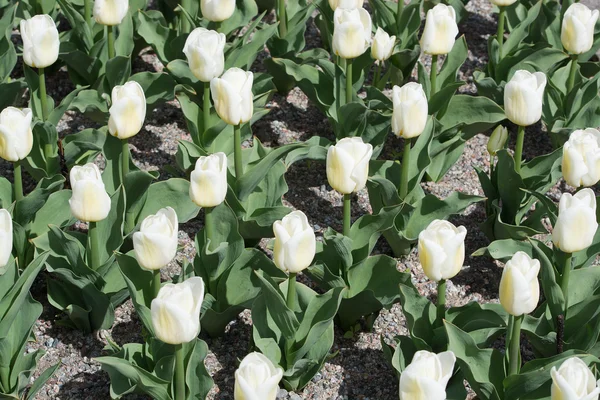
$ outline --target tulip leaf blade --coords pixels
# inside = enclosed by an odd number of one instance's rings
[[[291,340],[294,338],[296,332],[299,328],[300,324],[293,310],[291,310],[287,307],[285,299],[277,284],[269,277],[261,271],[257,271],[255,274],[260,280],[265,298],[266,307],[269,315],[273,320],[285,338]]]

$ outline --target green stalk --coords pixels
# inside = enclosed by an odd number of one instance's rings
[[[204,226],[205,226],[206,237],[210,242],[208,249],[210,250],[216,247],[214,241],[214,217],[213,213],[214,207],[204,207],[205,215],[205,222]]]
[[[235,168],[236,180],[239,180],[243,174],[242,156],[241,135],[241,125],[234,125],[234,156]]]
[[[432,55],[431,65],[430,76],[430,84],[431,88],[430,91],[430,99],[432,98],[436,91],[437,72],[438,56],[439,55]]]
[[[90,28],[92,25],[92,0],[84,0],[84,17],[87,24]]]
[[[437,293],[438,297],[437,298],[437,320],[440,325],[442,325],[446,310],[445,308],[446,304],[446,280],[443,279],[438,282]]]
[[[495,157],[494,155],[490,154],[489,160],[490,164],[489,172],[490,180],[493,180],[493,173]]]
[[[206,134],[210,126],[209,125],[211,107],[210,94],[210,82],[204,82],[203,106],[203,132]],[[200,136],[198,143],[203,143]]]
[[[349,237],[351,225],[351,194],[344,194],[343,205],[343,232],[344,236]]]
[[[570,273],[572,269],[572,253],[566,253],[567,257],[565,261],[561,282],[561,289],[563,296],[565,300],[564,317],[566,318],[568,306],[568,289]]]
[[[397,5],[396,23],[398,30],[398,32],[401,32],[401,25],[400,21],[404,6],[404,0],[398,0]]]
[[[46,121],[48,117],[47,96],[45,76],[45,72],[44,68],[38,68],[39,82],[39,92],[42,111],[42,121]]]
[[[523,142],[524,142],[525,127],[519,125],[518,129],[517,140],[515,150],[514,160],[515,164],[515,171],[520,174],[522,161]]]
[[[184,34],[189,33],[191,30],[191,24],[187,17],[182,13],[180,14],[181,22],[181,28],[182,32],[180,33]],[[188,12],[190,12],[191,8],[190,0],[181,0],[181,6]]]
[[[175,355],[176,359],[175,374],[175,400],[186,400],[185,372],[184,359],[183,344],[175,345]]]
[[[352,85],[352,59],[347,59],[346,62],[346,103],[350,103],[352,100],[352,94],[353,90]]]
[[[155,298],[159,297],[158,296],[159,291],[161,287],[161,280],[160,269],[153,271],[153,278],[152,285],[154,299]]]
[[[295,306],[296,294],[296,278],[297,274],[295,273],[291,273],[290,271],[289,275],[286,302],[287,307],[291,310],[294,311]]]
[[[100,253],[99,248],[100,244],[98,235],[97,222],[89,222],[88,235],[88,239],[89,241],[91,254],[89,258],[91,263],[91,268],[95,271],[99,270],[100,264]]]
[[[121,172],[122,182],[123,186],[125,184],[126,176],[127,176],[129,172],[130,160],[129,162],[130,155],[128,143],[128,139],[122,139],[122,144],[121,165],[122,169]]]
[[[14,182],[15,198],[17,202],[23,199],[24,195],[23,195],[22,172],[22,170],[21,161],[17,161],[13,164],[14,170]]]
[[[114,58],[115,56],[115,39],[113,27],[113,26],[108,25],[110,26],[107,26],[107,36],[108,56],[109,60]]]
[[[500,59],[502,59],[503,55],[503,46],[504,38],[505,26],[505,12],[506,7],[502,6],[499,6],[500,14],[499,12],[497,31],[497,38],[499,45],[499,51]]]
[[[401,178],[399,192],[399,196],[403,201],[408,193],[409,167],[410,161],[411,143],[411,139],[405,139],[404,151],[402,160],[401,171]]]
[[[509,376],[514,375],[519,373],[520,367],[520,336],[521,324],[523,319],[523,315],[519,316],[515,316],[514,319],[509,346]]]
[[[373,81],[373,86],[377,87],[378,89],[380,80],[381,74],[383,61],[379,61],[376,66],[376,69]]]
[[[571,55],[571,63],[570,70],[568,78],[567,87],[567,94],[569,94],[572,90],[574,86],[577,69],[578,61],[577,62],[578,56],[576,55]]]
[[[287,26],[286,5],[285,0],[278,0],[278,10],[277,14],[279,25],[278,27],[279,31],[279,37],[282,38],[286,36],[287,34]]]

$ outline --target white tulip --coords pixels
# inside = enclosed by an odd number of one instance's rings
[[[410,364],[405,368],[400,377],[399,394],[400,400],[446,400],[446,387],[452,375],[456,358],[452,351],[448,351],[437,354],[422,350],[416,352]]]
[[[31,125],[33,115],[31,109],[27,108],[22,110],[12,107],[6,107],[0,114],[0,157],[8,161],[14,162],[25,159],[29,154],[33,146],[33,137]]]
[[[231,17],[235,11],[236,5],[236,0],[201,0],[200,5],[203,18],[215,22],[221,22]]]
[[[200,157],[195,164],[195,168],[190,177],[190,187],[189,191],[190,197],[194,203],[201,207],[214,207],[220,205],[225,199],[228,187],[227,182],[227,156],[222,151],[211,155]]]
[[[134,81],[130,81],[122,86],[115,86],[112,91],[112,104],[109,110],[110,116],[108,124],[109,133],[114,136],[120,139],[127,139],[139,133],[143,126],[146,113],[146,98],[143,90],[140,84]]]
[[[394,86],[392,93],[393,104],[392,127],[392,131],[399,137],[407,139],[419,136],[424,130],[427,122],[428,114],[428,103],[427,98],[421,84],[410,82],[401,87]]]
[[[518,0],[490,0],[491,3],[499,7],[503,7],[509,6],[515,3]]]
[[[278,385],[283,376],[283,368],[276,366],[266,357],[262,353],[254,352],[247,355],[242,361],[239,367],[235,372],[235,379],[234,400],[276,400],[278,389]]]
[[[360,137],[353,137],[351,138],[343,138],[335,145],[330,146],[328,150],[326,164],[327,179],[331,187],[342,194],[348,194],[359,191],[365,187],[368,176],[369,162],[373,152],[373,148],[371,144],[365,144]]]
[[[371,30],[372,24],[370,14],[363,8],[348,9],[342,8],[337,8],[334,13],[334,30],[332,42],[332,49],[335,54],[345,59],[352,59],[361,55],[369,48],[371,40]]]
[[[421,47],[424,53],[434,55],[448,54],[452,49],[454,45],[456,37],[459,31],[456,21],[456,14],[453,7],[442,4],[438,4],[427,12],[425,27],[420,42]]]
[[[105,219],[109,214],[111,207],[111,200],[106,191],[101,175],[100,171],[96,165],[91,162],[83,166],[74,166],[70,172],[70,182],[72,190],[72,196],[69,202],[72,214],[81,221],[92,222],[97,222]]]
[[[499,300],[504,309],[510,314],[517,317],[534,311],[539,301],[540,293],[538,278],[538,274],[540,270],[540,263],[537,259],[533,259],[523,252],[519,251],[507,262],[503,270],[499,290]]]
[[[314,258],[316,250],[316,241],[315,234],[307,219],[306,215],[301,211],[293,211],[281,220],[274,223],[273,228],[275,237],[274,254],[274,262],[277,267],[283,271],[289,273],[298,273],[310,266]]]
[[[37,15],[27,20],[21,20],[20,25],[20,31],[23,44],[23,61],[29,66],[35,68],[45,68],[55,63],[58,58],[60,44],[58,31],[53,19],[48,15]]]
[[[512,122],[520,126],[528,126],[534,124],[541,118],[543,95],[547,80],[545,74],[541,72],[531,73],[525,70],[518,70],[506,85],[504,92],[504,104],[506,117]]]
[[[448,221],[442,220],[434,220],[429,224],[427,228],[420,233],[418,239],[418,253],[420,262],[425,274],[430,280],[438,282],[442,280],[450,279],[459,273],[463,265],[465,254],[465,249],[464,242],[467,232],[466,228],[462,226],[457,227]]]
[[[561,33],[561,40],[564,47],[567,52],[573,54],[580,54],[585,53],[591,49],[594,39],[595,26],[599,16],[599,10],[591,11],[588,7],[580,3],[573,3],[566,11],[563,17]]]
[[[379,27],[378,27],[376,32],[374,36],[371,48],[371,55],[373,59],[380,61],[384,61],[390,58],[393,52],[395,44],[396,36],[390,36],[389,34]]]
[[[332,10],[334,11],[338,8],[349,9],[362,8],[364,3],[364,0],[329,0],[329,4]]]
[[[178,219],[175,211],[172,207],[167,207],[159,210],[155,215],[150,215],[143,220],[139,232],[134,233],[133,238],[133,246],[136,257],[141,267],[150,270],[157,270],[165,266],[175,258],[177,252],[178,240]]]
[[[129,7],[129,0],[94,0],[93,15],[96,22],[103,25],[112,26],[120,24],[127,14]]]
[[[1,268],[7,265],[11,255],[13,244],[13,227],[12,218],[9,212],[4,209],[0,209],[0,268]]]
[[[559,214],[552,234],[553,244],[566,253],[573,253],[585,249],[591,245],[598,226],[596,218],[596,200],[593,190],[586,188],[581,190],[574,195],[567,193],[562,194],[559,203]]]
[[[211,94],[216,111],[220,118],[228,124],[233,125],[238,125],[250,121],[253,114],[253,95],[252,91],[253,79],[253,73],[237,68],[230,68],[225,72],[221,78],[215,78],[211,80],[210,85]]]
[[[191,32],[186,41],[183,51],[187,58],[190,69],[196,78],[203,82],[209,82],[214,78],[218,77],[224,72],[224,49],[226,41],[226,36],[222,33],[202,28],[196,28]]]
[[[600,132],[592,127],[584,130],[577,130],[571,133],[569,140],[563,145],[562,171],[564,179],[570,186],[577,187],[584,186],[588,187],[596,184],[600,179]]]
[[[552,366],[551,373],[552,380],[551,395],[551,400],[597,400],[600,393],[600,381],[596,381],[594,375],[585,362],[575,356],[564,361],[558,369]]]
[[[182,283],[176,284],[167,284],[161,287],[157,297],[151,301],[151,315],[154,332],[157,338],[165,343],[176,345],[190,342],[196,338],[200,331],[200,313],[202,304],[204,297],[204,283],[201,277],[192,277]]]
[[[508,132],[507,128],[499,124],[494,130],[490,136],[487,146],[487,150],[490,155],[495,155],[499,150],[503,149],[508,139]]]

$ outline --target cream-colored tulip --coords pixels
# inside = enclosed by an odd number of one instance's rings
[[[146,113],[146,99],[145,94],[140,84],[134,81],[130,81],[122,86],[115,86],[112,91],[112,104],[109,110],[110,116],[108,124],[109,133],[114,136],[120,139],[127,139],[139,133],[143,126]]]
[[[487,146],[487,150],[490,155],[494,156],[499,150],[503,149],[508,139],[508,132],[507,128],[499,124],[494,130],[490,136]]]
[[[243,359],[235,373],[235,379],[234,400],[276,400],[278,389],[278,385],[283,376],[283,369],[278,366],[276,367],[267,357],[257,351],[249,354]]]
[[[597,400],[600,393],[600,381],[597,382],[594,375],[587,365],[579,358],[575,356],[569,358],[562,363],[559,368],[552,367],[551,372],[552,381],[551,394],[551,400]]]
[[[155,215],[151,215],[145,218],[142,222],[139,232],[134,233],[133,238],[134,253],[141,267],[148,270],[157,270],[165,266],[175,258],[177,252],[178,240],[178,219],[175,211],[172,207],[167,207],[159,210]]]
[[[196,78],[203,82],[209,82],[214,78],[218,77],[224,72],[224,49],[226,41],[226,36],[222,33],[202,28],[196,28],[191,32],[186,41],[183,51],[187,58],[190,69]]]
[[[332,10],[334,11],[338,8],[349,9],[362,8],[364,3],[364,0],[329,0],[329,4]]]
[[[509,6],[515,3],[518,0],[490,0],[491,3],[499,7],[504,7]]]
[[[503,270],[499,290],[499,300],[504,309],[510,314],[514,316],[519,316],[530,313],[534,311],[539,301],[540,293],[538,278],[538,274],[540,270],[540,263],[537,259],[533,259],[523,252],[519,251],[507,262]]]
[[[348,9],[342,8],[337,8],[334,13],[334,30],[332,42],[332,49],[335,54],[345,59],[353,59],[363,54],[369,48],[371,40],[371,32],[372,24],[370,14],[363,8]]]
[[[1,268],[7,265],[11,255],[13,244],[13,227],[12,218],[9,212],[4,209],[0,209],[0,268]]]
[[[393,52],[396,40],[396,36],[390,36],[389,34],[379,27],[378,27],[376,32],[373,38],[371,49],[371,54],[372,58],[381,62],[386,60],[390,58]]]
[[[456,20],[456,14],[453,7],[442,4],[438,4],[427,12],[425,26],[420,42],[421,47],[424,53],[434,55],[448,54],[452,49],[459,31]]]
[[[586,188],[581,190],[574,195],[567,193],[562,194],[559,203],[559,214],[552,234],[553,244],[566,253],[573,253],[585,249],[591,245],[598,226],[596,218],[596,200],[593,190]]]
[[[21,20],[20,25],[20,31],[23,44],[23,61],[29,66],[35,68],[45,68],[55,63],[58,58],[60,43],[59,38],[59,34],[54,21],[50,16],[45,15],[37,15],[27,20]]]
[[[176,345],[190,342],[196,338],[200,331],[200,312],[204,297],[204,283],[201,277],[192,277],[182,283],[174,284],[169,283],[161,287],[157,296],[151,303],[151,315],[154,332],[157,338],[165,343]]]
[[[70,172],[70,182],[72,190],[72,196],[69,202],[72,214],[81,221],[92,222],[97,222],[105,219],[109,214],[111,207],[111,200],[106,191],[99,168],[94,163],[89,163],[83,166],[74,166]]]
[[[446,388],[449,381],[452,376],[456,357],[452,351],[448,351],[437,354],[427,351],[422,350],[416,352],[410,364],[402,372],[400,377],[399,394],[400,400],[446,400]]]
[[[200,5],[203,18],[215,22],[220,22],[224,21],[232,16],[235,11],[236,7],[236,0],[201,0]]]
[[[592,127],[584,130],[577,130],[571,133],[568,140],[563,147],[562,170],[563,176],[565,180],[570,186],[577,187],[584,186],[588,187],[596,184],[600,179],[600,132]]]
[[[0,114],[0,157],[8,161],[14,162],[25,159],[29,154],[33,146],[33,137],[31,125],[33,115],[31,110],[28,108],[21,110],[14,107],[6,107]]]
[[[103,25],[112,26],[120,24],[127,14],[129,7],[129,0],[94,0],[93,15],[96,22]]]
[[[253,95],[252,91],[253,79],[253,73],[237,68],[230,68],[225,72],[221,78],[215,78],[211,80],[210,85],[211,94],[216,111],[220,118],[228,124],[233,125],[237,125],[245,123],[251,120],[253,113]]]
[[[594,39],[595,26],[599,16],[599,10],[591,11],[588,7],[581,3],[573,3],[566,11],[563,17],[561,33],[561,40],[564,47],[567,52],[573,54],[580,54],[585,53],[591,49]]]
[[[465,254],[465,249],[464,242],[467,232],[466,228],[462,226],[457,227],[448,221],[442,220],[434,220],[429,224],[427,228],[420,233],[418,239],[418,253],[420,262],[425,274],[430,280],[438,282],[442,280],[450,279],[459,273],[463,265]]]
[[[541,117],[543,96],[545,87],[547,82],[546,75],[541,72],[531,73],[525,70],[518,70],[514,74],[510,81],[506,84],[504,92],[504,104],[506,117],[512,122],[520,126],[528,126],[536,123]]]
[[[190,197],[194,203],[201,207],[214,207],[220,205],[225,199],[228,187],[227,182],[227,156],[222,151],[211,155],[200,157],[195,164],[195,168],[190,177],[190,187],[189,191]]]
[[[274,223],[273,228],[275,237],[274,254],[274,263],[278,268],[287,273],[298,273],[310,266],[314,258],[316,250],[316,241],[315,234],[307,219],[306,215],[301,211],[293,211],[281,220]]]
[[[369,162],[373,152],[372,144],[364,143],[360,137],[353,137],[351,138],[343,138],[335,145],[330,146],[327,153],[326,166],[327,179],[331,187],[342,194],[348,194],[359,191],[365,187],[368,175]]]
[[[392,130],[396,136],[408,139],[419,136],[424,130],[427,122],[428,114],[428,103],[427,98],[421,84],[410,82],[401,87],[393,86],[392,97],[393,103]]]

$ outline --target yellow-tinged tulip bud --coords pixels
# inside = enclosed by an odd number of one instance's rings
[[[425,27],[420,42],[423,52],[427,54],[434,55],[448,54],[452,49],[454,45],[456,37],[459,31],[456,21],[456,14],[453,7],[442,4],[438,4],[427,12]]]
[[[427,122],[428,112],[428,101],[421,85],[414,82],[410,82],[401,87],[393,86],[392,96],[393,104],[392,130],[396,136],[408,139],[419,136],[424,130]]]
[[[48,15],[37,15],[27,20],[21,20],[20,25],[20,31],[23,44],[23,61],[29,66],[35,68],[45,68],[55,63],[58,57],[60,44],[58,31],[52,18]]]
[[[573,54],[580,54],[585,53],[591,49],[594,41],[594,36],[595,26],[599,16],[599,10],[591,11],[588,7],[580,3],[573,3],[566,11],[563,17],[561,33],[561,40],[564,47],[567,52]]]
[[[196,163],[195,168],[190,177],[190,188],[189,192],[191,200],[201,207],[214,207],[220,205],[225,199],[227,192],[227,156],[222,151],[208,156],[199,158]]]
[[[112,104],[109,110],[110,116],[108,124],[109,133],[114,136],[120,139],[126,139],[138,134],[142,128],[144,123],[146,112],[146,98],[143,90],[140,84],[134,81],[130,81],[122,86],[115,86],[112,91]]]
[[[25,159],[29,154],[33,146],[33,136],[31,127],[32,117],[32,111],[27,108],[22,110],[12,107],[8,107],[0,113],[0,157],[8,161],[14,162]]]
[[[487,150],[490,155],[495,155],[499,150],[503,149],[508,139],[508,131],[506,127],[499,125],[494,130],[490,136],[487,146]]]
[[[363,54],[369,48],[371,40],[371,30],[372,24],[370,14],[363,8],[349,9],[337,8],[334,13],[334,30],[332,44],[332,49],[335,54],[345,59],[353,59]]]
[[[252,91],[253,79],[253,73],[237,68],[231,68],[225,72],[221,78],[215,78],[211,80],[210,85],[211,94],[216,111],[220,118],[228,124],[233,125],[238,125],[250,121],[253,114],[253,95]]]
[[[464,242],[467,232],[466,228],[462,226],[457,227],[445,220],[434,220],[419,234],[418,243],[418,254],[421,265],[426,275],[430,280],[438,282],[442,280],[450,279],[459,273],[463,265],[465,254],[465,249]]]
[[[283,271],[287,273],[298,273],[310,266],[314,258],[316,250],[316,240],[314,232],[312,228],[309,224],[306,215],[300,211],[293,211],[281,220],[274,223],[273,228],[275,237],[274,254],[274,261],[276,266]]]
[[[81,221],[92,222],[97,222],[103,220],[108,216],[111,206],[111,200],[106,191],[101,175],[100,171],[94,163],[89,163],[83,166],[74,166],[70,172],[70,182],[72,189],[72,196],[69,202],[72,214]]]
[[[528,126],[534,124],[541,118],[543,95],[547,80],[545,74],[541,72],[531,73],[525,70],[517,70],[506,86],[504,92],[504,104],[506,117],[512,122],[520,126]]]
[[[577,187],[584,186],[588,187],[596,184],[600,179],[600,132],[592,127],[584,130],[577,130],[571,133],[569,140],[563,145],[562,171],[564,179],[570,186]]]
[[[266,357],[262,353],[254,352],[247,355],[242,361],[239,367],[235,372],[235,381],[234,400],[276,400],[278,389],[278,385],[283,376],[283,368],[276,366]]]
[[[133,238],[133,246],[136,257],[141,267],[150,270],[157,270],[165,266],[175,258],[177,252],[178,238],[178,219],[175,211],[171,206],[160,210],[154,215],[150,215],[143,220],[139,232],[134,233]]]
[[[373,59],[380,61],[384,61],[390,58],[393,52],[395,44],[396,36],[390,36],[389,34],[379,27],[378,27],[376,32],[374,36],[371,48],[371,55]]]
[[[514,316],[519,316],[530,313],[534,311],[539,301],[540,291],[537,277],[540,269],[540,262],[530,257],[526,253],[519,251],[506,263],[502,274],[499,291],[499,296],[500,302],[504,309],[510,314]]]
[[[453,373],[456,357],[452,351],[448,351],[437,354],[427,351],[422,350],[416,352],[410,364],[405,368],[400,377],[399,392],[399,396],[400,400],[446,400],[446,387]]]
[[[236,5],[236,0],[201,0],[200,4],[202,15],[207,20],[215,22],[220,22],[224,21],[232,16],[235,11]]]
[[[551,372],[552,381],[551,394],[551,400],[597,400],[600,393],[600,381],[597,382],[594,375],[587,365],[579,358],[575,356],[564,361],[559,368],[552,367]]]
[[[372,144],[365,144],[360,137],[343,138],[335,145],[330,146],[328,150],[326,164],[327,178],[330,186],[342,194],[349,194],[360,190],[365,187],[368,175],[369,162],[373,152]]]
[[[129,0],[94,0],[93,15],[96,22],[103,25],[112,26],[120,24],[127,14],[129,7]]]
[[[562,194],[559,203],[559,214],[552,234],[553,244],[566,253],[573,253],[585,249],[591,245],[598,226],[596,218],[596,200],[593,190],[586,188],[581,190],[574,195],[567,193]]]
[[[196,28],[191,32],[186,41],[183,51],[187,58],[190,69],[196,78],[203,82],[209,82],[214,78],[220,77],[224,70],[224,49],[226,41],[225,35],[212,30],[208,30],[204,28]]]
[[[12,218],[9,212],[4,209],[0,209],[0,268],[6,266],[10,257],[12,251],[13,243],[13,227]]]

